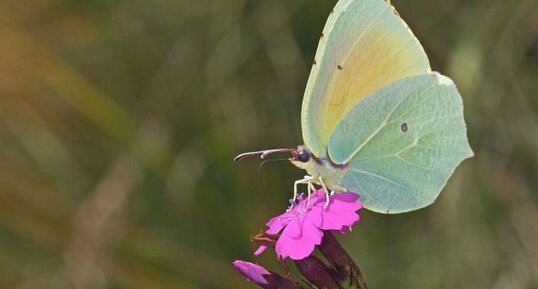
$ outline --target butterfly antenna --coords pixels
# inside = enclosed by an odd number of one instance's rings
[[[273,149],[265,150],[250,152],[243,153],[238,155],[234,158],[234,162],[237,162],[244,158],[255,156],[259,155],[261,159],[265,159],[268,155],[275,153],[284,152],[292,152],[296,150],[296,148],[280,148],[276,149]]]

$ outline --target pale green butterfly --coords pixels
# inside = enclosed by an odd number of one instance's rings
[[[304,96],[301,116],[304,144],[295,149],[278,149],[240,154],[235,160],[260,153],[263,158],[272,152],[291,151],[293,164],[307,171],[308,176],[295,182],[295,196],[298,184],[307,184],[310,191],[314,183],[334,192],[349,191],[358,193],[365,208],[382,213],[399,213],[415,210],[433,203],[457,166],[465,159],[474,156],[467,139],[462,100],[454,84],[450,79],[435,72],[431,72],[428,59],[420,43],[392,6],[383,0],[340,0],[331,13],[324,28]]]

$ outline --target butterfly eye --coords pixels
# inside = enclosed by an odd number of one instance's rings
[[[306,151],[302,151],[298,153],[297,159],[301,162],[308,162],[310,159],[310,153]]]
[[[299,146],[297,150],[292,153],[292,156],[293,160],[305,163],[309,161],[311,157],[311,153],[303,146]]]

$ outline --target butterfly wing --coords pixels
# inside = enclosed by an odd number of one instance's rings
[[[429,61],[420,43],[394,9],[383,0],[340,0],[329,17],[323,31],[305,92],[302,107],[302,128],[305,145],[318,157],[325,154],[329,137],[337,123],[352,107],[369,94],[394,81],[409,76],[430,72]]]
[[[358,192],[365,207],[371,210],[384,213],[396,213],[409,211],[421,208],[432,203],[437,197],[456,167],[465,159],[473,155],[466,136],[466,125],[464,121],[462,100],[453,82],[448,78],[437,73],[432,73],[399,80],[375,92],[353,107],[335,128],[329,140],[328,151],[330,157],[336,164],[348,164],[348,169],[340,184],[348,190]]]

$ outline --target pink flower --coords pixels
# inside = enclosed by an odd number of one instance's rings
[[[316,245],[320,245],[324,230],[330,230],[345,233],[349,227],[350,227],[360,219],[356,211],[362,208],[362,204],[358,200],[358,194],[349,192],[336,194],[330,197],[329,205],[325,208],[326,200],[325,190],[321,189],[316,191],[311,195],[310,200],[303,195],[299,196],[298,201],[290,210],[278,216],[273,218],[267,223],[268,229],[266,233],[271,235],[275,235],[281,232],[276,243],[275,250],[278,256],[282,259],[289,257],[294,260],[300,260],[310,255],[313,251]],[[255,255],[261,254],[268,246],[262,245],[256,250]]]

